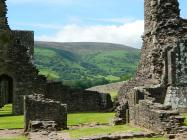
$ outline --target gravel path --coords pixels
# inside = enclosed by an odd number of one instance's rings
[[[1,139],[5,138],[9,138],[21,136],[23,135],[23,129],[17,129],[15,130],[0,130],[0,135]]]
[[[29,133],[28,137],[29,139],[30,140],[70,140],[69,134],[68,133],[56,132],[49,132],[51,133],[44,131],[40,132],[33,132]]]

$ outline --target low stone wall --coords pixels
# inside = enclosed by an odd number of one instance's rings
[[[87,90],[91,91],[95,91],[103,93],[108,93],[114,91],[119,91],[119,90],[124,84],[125,83],[128,81],[124,81],[122,82],[118,82],[105,85],[98,86],[87,89]]]
[[[187,127],[182,126],[183,123],[185,118],[179,115],[179,112],[177,111],[172,110],[170,106],[165,106],[161,104],[152,102],[151,100],[141,100],[143,101],[139,101],[139,104],[135,106],[131,113],[131,119],[134,124],[154,131],[162,134],[175,134],[187,131]]]
[[[51,100],[51,99],[44,98],[44,96],[42,95],[36,94],[38,95],[33,95],[25,96],[24,99],[24,108],[25,126],[25,131],[34,131],[43,129],[56,130],[66,129],[67,127],[67,109],[66,105],[59,103],[61,102]]]
[[[46,97],[52,99],[59,101],[64,104],[68,104],[67,105],[68,112],[78,112],[97,111],[101,111],[106,110],[112,108],[112,104],[111,97],[109,94],[105,94],[93,91],[83,90],[76,90],[69,88],[71,87],[63,86],[61,82],[49,82],[47,85],[47,92]]]
[[[136,87],[128,92],[126,95],[126,100],[123,100],[123,104],[119,105],[117,110],[122,110],[115,115],[117,115],[116,124],[131,123],[135,125],[143,127],[158,133],[165,134],[174,134],[181,133],[187,131],[187,127],[183,126],[183,125],[185,118],[179,115],[179,113],[177,110],[173,110],[171,106],[165,105],[158,102],[159,96],[154,96],[159,90],[157,89],[162,89],[162,88],[158,86],[154,86],[150,88],[142,87]],[[120,109],[119,108],[120,106],[122,108]]]

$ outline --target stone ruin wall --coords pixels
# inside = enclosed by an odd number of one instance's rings
[[[9,77],[13,80],[13,105],[13,112],[15,115],[24,113],[23,112],[23,96],[25,95],[29,95],[35,93],[44,93],[45,85],[46,78],[38,75],[38,71],[32,62],[32,58],[34,47],[33,49],[34,43],[34,36],[33,32],[27,31],[1,31],[0,36],[0,67],[1,67],[0,72],[0,76],[5,75]],[[7,103],[2,100],[1,102],[2,106]],[[1,91],[1,97],[5,96]]]
[[[141,60],[135,78],[127,83],[125,83],[119,92],[118,101],[117,111],[116,116],[116,124],[127,123],[132,123],[152,130],[157,132],[172,133],[177,133],[187,131],[186,127],[182,126],[184,119],[183,117],[179,116],[179,114],[172,109],[176,109],[182,112],[186,112],[187,102],[186,104],[187,96],[186,91],[187,83],[186,85],[187,79],[186,80],[187,71],[186,67],[187,47],[186,40],[187,31],[186,27],[187,23],[185,20],[180,17],[180,12],[178,0],[145,0],[145,29],[143,39],[144,42],[141,54]]]
[[[182,133],[187,131],[187,127],[183,126],[184,120],[185,118],[179,115],[179,112],[176,110],[174,110],[169,106],[159,103],[160,101],[161,103],[159,96],[157,96],[157,93],[163,89],[159,89],[161,88],[157,86],[149,88],[147,87],[137,87],[128,92],[128,102],[124,107],[123,105],[123,110],[124,112],[120,115],[126,116],[126,120],[124,121],[127,123],[131,122],[130,123],[153,131],[162,134],[173,134]],[[152,97],[155,96],[154,98]]]
[[[182,30],[181,19],[179,16],[180,14],[179,5],[177,0],[145,0],[145,14],[144,12],[145,18],[145,29],[143,39],[144,43],[143,44],[141,59],[136,78],[141,80],[145,85],[150,84],[148,85],[164,84],[164,80],[165,70],[166,66],[165,65],[166,55],[165,54],[168,49],[174,46],[170,46],[177,43],[178,41],[178,37],[180,37],[180,30]]]
[[[25,125],[25,131],[37,131],[42,129],[45,130],[52,131],[56,130],[67,129],[67,105],[60,103],[60,102],[45,98],[44,95],[38,94],[34,94],[36,95],[32,95],[26,96],[24,98],[24,107]]]
[[[98,111],[102,111],[107,110],[113,107],[113,104],[111,100],[111,96],[108,94],[101,93],[94,91],[82,90],[76,89],[72,89],[69,87],[65,86],[60,82],[48,82],[47,86],[47,90],[46,97],[52,99],[59,101],[64,104],[67,104],[67,108],[68,112],[77,112]]]

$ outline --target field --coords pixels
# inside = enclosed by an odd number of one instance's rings
[[[136,70],[140,57],[140,50],[132,48],[122,45],[106,43],[59,43],[39,42],[35,42],[35,63],[37,67],[40,71],[40,74],[46,75],[47,78],[51,80],[58,80],[63,81],[64,84],[77,88],[81,88],[85,89],[91,87],[110,83],[119,81],[123,81],[128,79],[133,76]]]
[[[142,129],[133,127],[128,125],[122,125],[116,126],[110,125],[114,116],[114,113],[71,113],[73,114],[68,114],[68,127],[71,129],[69,130],[62,131],[62,133],[68,133],[71,138],[78,138],[84,136],[89,136],[101,134],[106,134],[120,132],[136,132],[143,131]],[[12,116],[11,113],[12,106],[7,104],[4,108],[0,109],[0,129],[18,129],[23,128],[24,123],[23,118],[23,116]],[[1,139],[0,137],[0,140],[27,140],[27,138],[26,138],[22,136],[18,137],[10,138],[4,139],[6,138]],[[147,139],[143,138],[145,139],[133,139],[136,140],[166,140],[166,138],[151,138]]]

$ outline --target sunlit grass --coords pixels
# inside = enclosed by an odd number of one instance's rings
[[[118,94],[118,91],[111,91],[110,93],[112,100],[113,101],[114,101]]]
[[[128,131],[132,132],[136,132],[141,131],[141,129],[132,127],[127,125],[120,125],[116,126],[105,126],[94,128],[95,127],[91,128],[81,128],[73,130],[68,130],[64,132],[68,132],[70,134],[71,138],[78,138],[82,137],[91,136],[103,134],[108,134],[117,132],[121,133],[119,132],[128,132]]]
[[[71,114],[68,114],[68,125],[69,127],[76,126],[84,124],[87,126],[80,128],[82,127],[72,130],[67,130],[62,132],[69,133],[72,139],[73,138],[78,138],[83,137],[96,135],[103,134],[115,133],[127,132],[134,132],[141,131],[141,129],[139,128],[132,127],[128,125],[110,126],[105,126],[89,127],[90,125],[97,124],[109,124],[112,120],[114,116],[114,113],[75,113]],[[14,129],[23,128],[24,123],[23,119],[24,120],[23,116],[11,116],[12,110],[12,105],[6,105],[4,108],[0,109],[0,129]],[[10,138],[0,138],[0,140],[27,140],[27,138],[22,136],[18,137]],[[167,140],[164,138],[148,138],[150,139],[145,138],[143,139],[132,139],[135,140]]]
[[[2,108],[0,108],[0,116],[5,115],[11,115],[12,113],[12,104],[7,104],[9,105],[6,105]]]
[[[73,114],[68,114],[68,125],[72,125],[87,124],[97,124],[95,123],[103,124],[107,124],[111,122],[114,117],[114,113],[77,113]]]
[[[185,113],[184,116],[186,118],[184,123],[187,127],[187,113]]]

